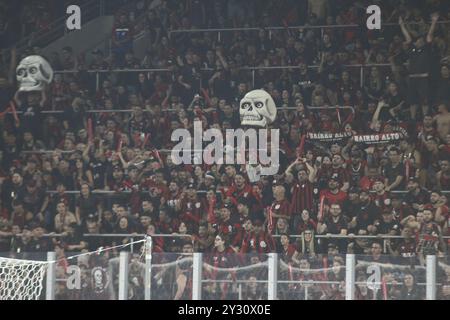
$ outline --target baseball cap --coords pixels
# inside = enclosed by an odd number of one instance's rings
[[[207,171],[205,174],[205,178],[209,178],[215,180],[215,178],[212,172],[211,171]]]
[[[329,180],[338,181],[339,181],[339,174],[337,173],[333,173],[329,179]]]

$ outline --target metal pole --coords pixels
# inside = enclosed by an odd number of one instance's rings
[[[128,296],[128,269],[129,265],[128,260],[128,252],[124,251],[122,251],[121,253],[120,251],[119,270],[119,300],[127,300]]]
[[[192,299],[195,300],[201,300],[202,290],[202,253],[194,253],[193,256],[193,274],[192,295]]]
[[[46,277],[46,300],[55,300],[55,294],[56,274],[56,266],[55,262],[56,258],[56,253],[54,252],[48,252],[47,255],[47,261],[48,261]]]
[[[145,294],[145,300],[151,300],[151,274],[152,254],[152,237],[148,236],[145,243],[145,288],[144,286]]]
[[[436,256],[434,255],[430,255],[426,256],[426,300],[436,300]]]
[[[130,249],[130,251],[133,255],[134,251],[134,238],[133,237],[129,240],[131,240]]]
[[[360,70],[360,87],[362,88],[364,85],[364,67],[365,66],[361,65]]]
[[[100,73],[96,72],[96,91],[98,92],[100,84],[99,74]]]
[[[353,254],[347,254],[346,257],[346,288],[345,292],[346,296],[346,300],[354,300],[355,286],[355,255]]]
[[[253,69],[252,72],[252,89],[255,89],[255,69]]]
[[[278,269],[277,271],[278,263],[278,254],[276,253],[269,253],[268,256],[268,300],[276,300],[277,296],[277,277]]]
[[[239,301],[243,300],[242,293],[242,283],[239,283],[238,288],[238,299]]]

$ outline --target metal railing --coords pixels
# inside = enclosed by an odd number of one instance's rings
[[[350,110],[355,115],[355,110],[353,106],[303,106],[311,111],[318,110],[327,110],[346,109]],[[130,113],[135,111],[132,109],[93,109],[89,110],[86,110],[85,113]],[[62,114],[65,112],[62,110],[43,110],[40,114]],[[297,107],[277,107],[277,111],[290,110],[297,110]],[[160,112],[177,112],[181,109],[169,108],[163,108]],[[142,109],[142,112],[146,113],[150,113],[153,111],[146,109]],[[23,114],[23,111],[16,111],[16,114]],[[33,151],[26,151],[29,153],[33,153]],[[11,114],[13,112],[9,111],[7,113]]]
[[[100,90],[100,75],[107,73],[144,73],[142,72],[151,73],[165,73],[172,72],[172,69],[162,68],[138,68],[136,69],[119,69],[85,70],[55,70],[53,74],[76,74],[81,72],[85,72],[89,74],[95,74],[96,91]],[[237,68],[238,70],[251,71],[252,75],[252,86],[255,87],[256,71],[261,70],[285,70],[300,69],[301,66],[295,65],[293,66],[246,66]],[[387,63],[370,63],[366,64],[347,64],[342,66],[346,68],[360,68],[359,76],[360,76],[359,82],[361,87],[364,85],[364,68],[379,67],[391,67],[391,64]],[[211,71],[217,70],[212,68],[201,68],[200,72]],[[319,65],[308,65],[307,68],[312,69],[316,69],[320,67]],[[203,79],[199,79],[201,88]]]
[[[339,25],[333,24],[335,25],[310,25],[284,26],[255,27],[222,28],[188,29],[181,29],[169,30],[168,35],[171,40],[172,34],[193,33],[217,33],[217,40],[221,41],[222,37],[222,33],[247,31],[254,32],[259,32],[260,30],[264,30],[268,32],[269,40],[272,36],[272,31],[295,30],[311,30],[320,29],[323,36],[324,29],[349,29],[362,28],[367,29],[366,24],[347,24]],[[398,23],[390,22],[392,23],[383,23],[380,27],[396,27],[400,28]],[[406,25],[419,25],[424,24],[421,22],[405,22]],[[442,21],[438,21],[437,24],[446,24],[450,23],[450,20],[446,20]]]

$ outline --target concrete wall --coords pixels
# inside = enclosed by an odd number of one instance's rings
[[[49,45],[42,50],[46,56],[50,56],[52,52],[57,52],[61,53],[61,49],[66,46],[70,46],[74,49],[74,53],[78,54],[78,53],[97,48],[104,50],[104,41],[111,38],[114,20],[114,16],[101,16],[89,22],[82,26],[81,30],[74,30]]]

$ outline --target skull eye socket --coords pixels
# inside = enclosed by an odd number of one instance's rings
[[[36,67],[31,67],[29,70],[30,73],[33,74],[37,73],[37,71],[38,71]]]
[[[241,108],[244,109],[248,109],[251,105],[249,102],[245,102],[243,103]]]
[[[21,68],[17,71],[17,75],[20,76],[24,76],[25,72],[25,69]]]
[[[255,105],[255,107],[260,108],[261,108],[265,105],[261,102],[256,102]]]

